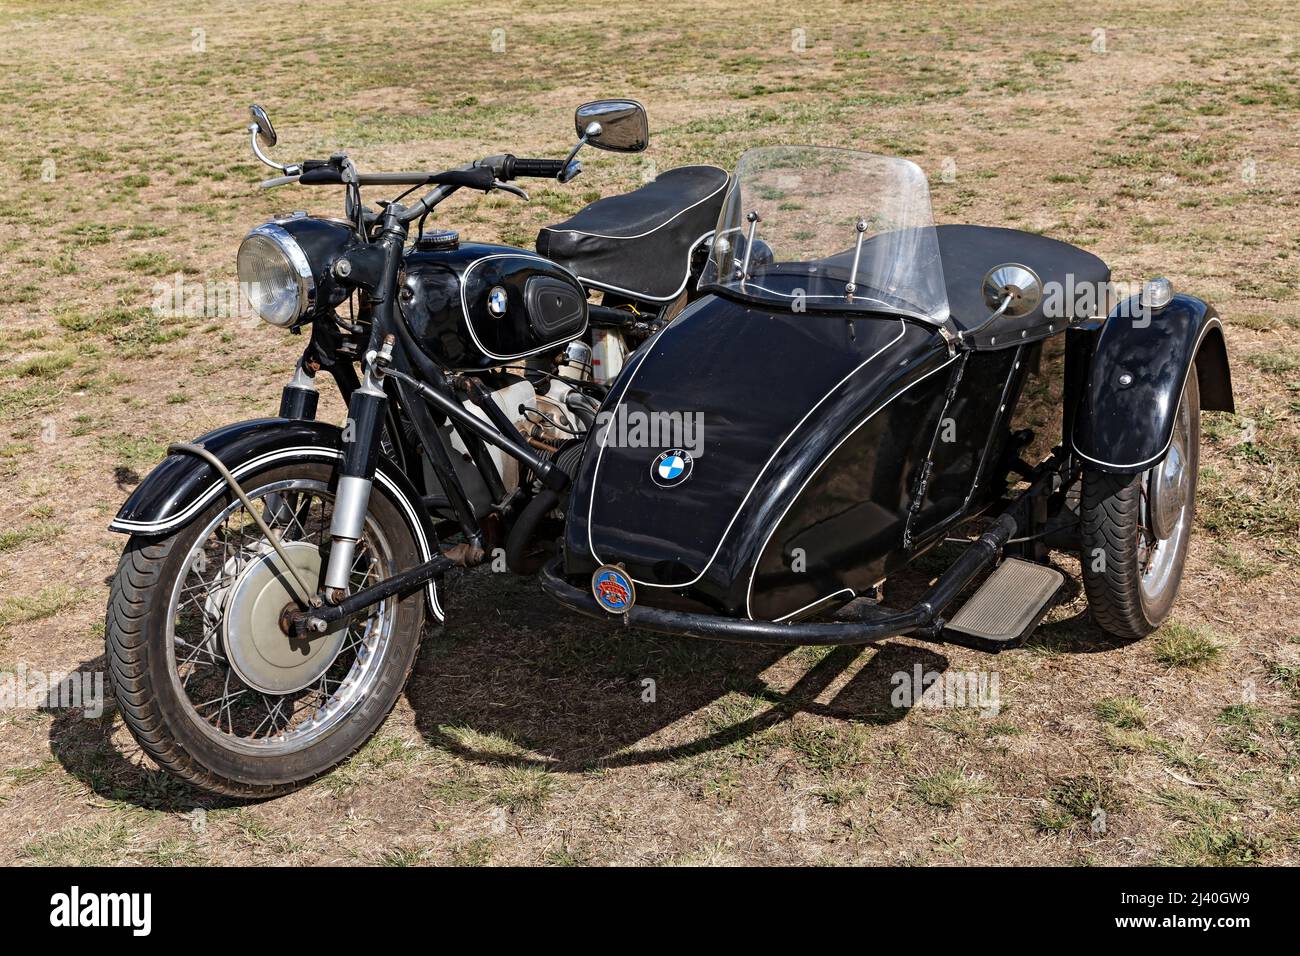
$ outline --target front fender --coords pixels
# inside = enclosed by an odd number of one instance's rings
[[[155,467],[127,499],[109,526],[112,531],[147,537],[167,536],[191,521],[226,490],[225,482],[209,464],[193,454],[171,454]],[[228,425],[194,439],[221,460],[237,479],[281,461],[308,459],[336,461],[342,458],[342,433],[340,427],[319,421],[263,418]],[[409,524],[423,559],[427,561],[439,554],[438,537],[421,497],[404,473],[382,459],[374,480],[392,495]],[[432,580],[427,589],[431,607],[439,622],[444,618]]]
[[[1071,437],[1072,448],[1086,463],[1110,473],[1135,474],[1146,470],[1162,459],[1170,443],[1182,390],[1193,367],[1197,372],[1203,409],[1233,412],[1234,405],[1222,323],[1213,307],[1195,296],[1178,294],[1163,310],[1144,316],[1136,295],[1115,307],[1097,335],[1078,405]],[[1132,377],[1127,385],[1120,383],[1123,376]]]

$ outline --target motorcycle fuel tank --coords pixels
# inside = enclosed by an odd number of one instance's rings
[[[565,573],[577,580],[604,564],[622,564],[636,585],[638,602],[661,606],[705,608],[736,616],[778,619],[821,595],[844,591],[846,577],[858,583],[883,569],[902,547],[902,533],[918,471],[926,457],[953,361],[939,333],[923,324],[885,315],[836,315],[774,311],[713,295],[699,300],[634,354],[606,400],[573,488],[565,535]],[[792,569],[787,543],[798,538],[807,545],[806,566]],[[816,486],[816,500],[806,495],[805,486]]]
[[[587,325],[587,298],[579,282],[563,268],[533,253],[509,247],[466,242],[445,248],[420,249],[419,245],[405,259],[398,297],[401,315],[424,352],[452,368],[467,369],[497,366],[559,346],[582,335]]]

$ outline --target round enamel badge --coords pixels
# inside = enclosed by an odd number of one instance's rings
[[[632,580],[620,567],[609,565],[604,565],[597,569],[592,576],[592,592],[597,602],[603,609],[612,614],[625,614],[635,603],[635,591]]]
[[[493,316],[500,317],[506,314],[508,303],[507,291],[502,286],[495,286],[490,290],[487,300],[487,306],[489,311]]]
[[[652,480],[661,487],[674,487],[686,481],[691,475],[694,463],[692,455],[683,449],[675,448],[664,451],[654,459],[651,469]]]

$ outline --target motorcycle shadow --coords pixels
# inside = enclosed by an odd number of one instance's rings
[[[788,721],[801,712],[872,725],[902,720],[908,709],[890,706],[891,675],[919,664],[928,671],[945,669],[948,660],[927,650],[896,643],[872,648],[845,647],[821,651],[724,644],[659,636],[554,614],[531,582],[511,581],[500,594],[505,578],[495,578],[486,589],[453,598],[453,626],[429,636],[406,691],[418,729],[430,744],[478,762],[513,765],[530,764],[571,771],[666,762],[718,750]],[[236,807],[250,802],[206,794],[148,764],[116,718],[115,701],[108,695],[101,715],[90,718],[51,699],[40,710],[51,715],[49,750],[64,770],[102,799],[169,813]],[[705,732],[671,744],[637,748],[637,744],[694,713],[712,707],[733,691],[747,696],[756,714],[726,721],[726,707]],[[811,662],[787,690],[776,689],[762,677],[764,671],[791,655]],[[864,653],[871,657],[825,704],[817,700]],[[107,674],[106,657],[102,655],[80,663],[79,672]],[[525,748],[536,757],[519,757],[517,748]]]
[[[911,705],[896,705],[893,696],[897,674],[945,672],[950,661],[934,649],[895,641],[867,647],[789,648],[721,643],[658,635],[580,618],[551,605],[534,582],[480,571],[458,576],[444,597],[450,604],[450,625],[428,635],[406,691],[418,730],[429,744],[477,762],[575,771],[668,762],[720,750],[791,720],[800,713],[870,725],[888,725],[906,718]],[[235,807],[248,802],[204,794],[144,761],[118,720],[111,695],[98,718],[48,702],[50,752],[65,771],[103,799],[169,812]],[[1122,647],[1092,624],[1084,613],[1040,627],[1027,646],[1053,652],[1086,653]],[[703,711],[704,730],[686,724],[684,739],[674,739],[670,728]],[[108,665],[103,654],[79,664],[77,671],[105,674]],[[822,702],[829,690],[864,657],[865,661]],[[783,690],[764,675],[776,667]],[[666,742],[644,743],[668,730]],[[891,600],[907,596],[903,589],[891,593]]]
[[[868,724],[888,724],[905,718],[908,708],[890,702],[897,672],[944,671],[948,659],[931,650],[899,643],[823,649],[731,644],[659,635],[576,617],[550,604],[533,582],[480,571],[458,576],[450,590],[449,625],[428,639],[406,691],[419,730],[431,745],[482,763],[538,766],[572,772],[666,762],[722,749],[788,721],[800,712]],[[865,661],[824,704],[818,701],[862,657]],[[675,725],[698,712],[706,712],[703,732],[696,721],[675,734]],[[779,665],[783,690],[768,682],[764,673]]]
[[[145,763],[138,748],[117,717],[117,708],[107,681],[107,656],[102,654],[78,664],[77,672],[103,675],[105,693],[102,715],[85,717],[83,710],[61,706],[59,701],[50,699],[39,710],[52,716],[49,732],[50,753],[66,772],[103,799],[166,812],[185,812],[197,809],[211,810],[238,806],[247,802],[203,793],[168,773]]]

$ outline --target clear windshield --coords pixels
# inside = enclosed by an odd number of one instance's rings
[[[742,155],[721,213],[701,285],[743,298],[801,310],[889,311],[942,325],[949,313],[926,176],[917,165],[906,160],[826,147],[778,146],[750,149]]]

